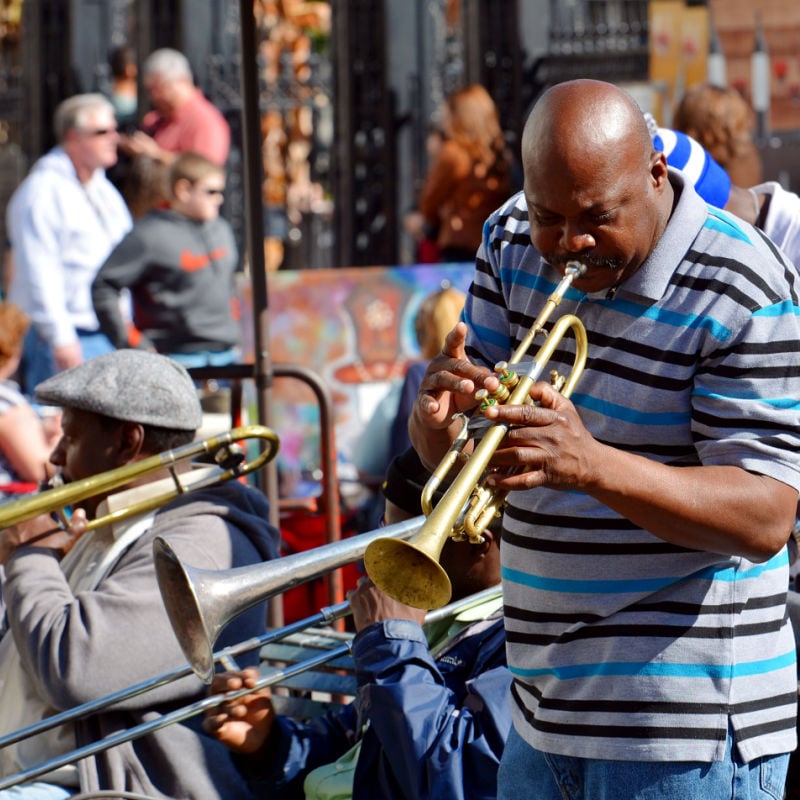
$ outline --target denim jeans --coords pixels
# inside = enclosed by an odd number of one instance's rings
[[[239,357],[239,353],[236,347],[221,351],[200,351],[188,353],[171,353],[167,355],[188,369],[206,367],[228,366],[237,362]]]
[[[24,392],[31,397],[37,384],[58,373],[51,347],[31,324],[25,338],[23,346],[23,355],[19,370],[20,382]],[[78,336],[84,361],[115,349],[105,334],[98,332],[79,332]]]
[[[70,797],[75,792],[59,785],[42,782],[31,782],[0,791],[0,800],[63,800]]]
[[[543,753],[529,746],[512,727],[501,762],[498,775],[498,800],[519,800],[524,797],[539,800],[782,800],[789,758],[788,754],[769,756],[744,764],[732,752],[732,738],[729,732],[725,759],[717,762],[657,762],[594,760]]]

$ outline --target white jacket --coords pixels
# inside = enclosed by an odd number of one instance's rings
[[[796,267],[800,270],[800,197],[796,194],[786,190],[777,182],[766,182],[752,188],[756,193],[770,196],[768,209],[763,229],[767,236],[786,254]]]
[[[131,217],[123,198],[101,169],[97,169],[86,185],[79,181],[71,159],[61,147],[56,147],[37,161],[26,178],[12,195],[7,211],[7,229],[14,261],[8,299],[27,313],[43,338],[53,347],[71,344],[76,340],[76,329],[95,331],[98,326],[91,299],[91,282],[112,249],[132,226]]]

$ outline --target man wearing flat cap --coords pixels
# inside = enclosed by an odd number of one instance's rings
[[[183,495],[156,511],[84,533],[83,518],[99,517],[141,498],[163,493],[169,477],[160,473],[142,477],[113,495],[84,501],[66,531],[55,528],[51,518],[43,516],[1,532],[0,559],[5,566],[4,596],[8,630],[0,642],[0,733],[17,730],[48,714],[104,696],[186,664],[166,615],[156,580],[151,546],[156,534],[167,539],[182,560],[200,568],[224,570],[272,559],[278,555],[278,532],[269,524],[269,506],[261,493],[234,480]],[[36,388],[37,400],[62,407],[62,437],[50,458],[67,483],[132,463],[192,441],[202,417],[195,387],[184,367],[155,353],[125,349],[102,355],[44,381]],[[250,800],[251,795],[225,747],[203,733],[199,722],[188,720],[47,774],[13,797],[59,799],[80,791],[123,790],[152,796],[196,800]],[[0,750],[0,771],[7,776],[109,734],[134,726],[204,696],[204,686],[193,675],[40,737]],[[221,635],[220,647],[255,636],[265,628],[266,612],[263,604],[236,618]],[[197,470],[204,476],[214,466]]]

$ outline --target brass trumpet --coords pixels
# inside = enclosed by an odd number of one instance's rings
[[[42,514],[58,512],[83,500],[103,494],[157,471],[167,468],[175,485],[166,492],[88,521],[87,530],[104,526],[160,507],[179,495],[246,475],[262,467],[278,453],[279,437],[268,427],[257,425],[236,428],[226,433],[188,444],[97,475],[62,485],[0,506],[0,531]],[[183,484],[176,469],[177,463],[210,454],[221,470],[200,481],[194,482],[189,489]],[[249,439],[259,439],[268,444],[255,459],[248,461],[236,443]]]
[[[364,555],[366,571],[374,583],[387,594],[403,603],[422,609],[438,608],[448,602],[451,595],[450,580],[438,561],[446,538],[479,542],[488,526],[502,512],[507,493],[492,489],[482,484],[491,459],[511,426],[498,422],[488,427],[471,455],[463,454],[464,447],[469,439],[467,417],[461,413],[462,429],[423,489],[422,502],[426,520],[412,540],[377,539],[368,546]],[[564,276],[508,362],[500,362],[494,366],[500,380],[500,387],[491,397],[484,389],[475,395],[481,404],[476,414],[492,403],[524,404],[530,402],[529,393],[532,386],[539,379],[556,348],[568,330],[572,330],[577,345],[572,369],[567,377],[551,371],[551,383],[565,398],[571,394],[584,368],[588,349],[586,328],[574,314],[566,314],[557,320],[548,334],[543,327],[573,281],[586,271],[585,265],[573,260],[567,264]],[[509,367],[519,363],[539,334],[545,334],[545,340],[521,376]],[[463,466],[436,506],[432,508],[431,498],[458,460],[464,460]]]

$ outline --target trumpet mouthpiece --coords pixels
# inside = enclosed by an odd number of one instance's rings
[[[575,278],[582,276],[587,270],[586,265],[576,260],[567,261],[566,268],[566,274],[571,275]]]

